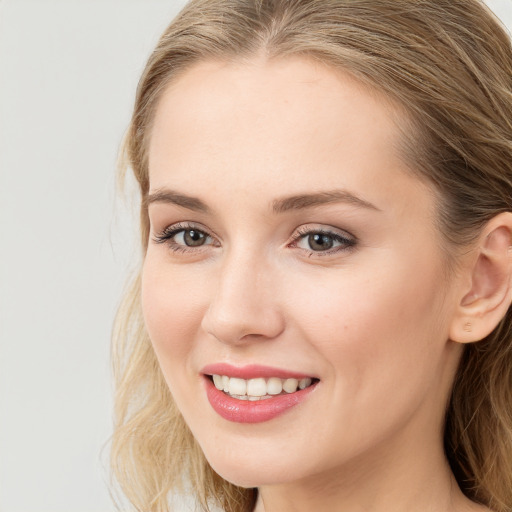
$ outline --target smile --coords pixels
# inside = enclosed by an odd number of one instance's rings
[[[302,390],[312,385],[313,380],[310,378],[297,379],[293,378],[283,379],[276,377],[272,377],[268,379],[260,378],[249,379],[249,380],[221,375],[213,374],[212,379],[214,384],[217,389],[226,393],[233,398],[240,400],[258,401],[268,399],[278,395],[294,393],[298,390]]]
[[[214,411],[220,416],[226,420],[237,423],[258,423],[271,420],[304,402],[307,398],[316,388],[319,383],[319,378],[272,368],[253,365],[239,368],[224,364],[205,367],[202,372],[205,384],[207,398]]]

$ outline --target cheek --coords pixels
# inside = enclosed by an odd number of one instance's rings
[[[202,315],[202,304],[201,290],[198,286],[198,280],[190,277],[179,269],[175,269],[161,261],[162,257],[152,255],[149,250],[143,267],[142,282],[142,307],[146,328],[163,371],[167,380],[175,366],[180,366],[194,346],[193,342],[200,327]]]
[[[333,420],[316,426],[319,438],[329,439],[340,450],[364,449],[378,437],[395,431],[407,423],[413,412],[419,410],[421,404],[427,404],[422,410],[429,410],[432,418],[437,418],[444,404],[447,327],[444,294],[437,283],[435,271],[419,273],[413,269],[407,272],[405,265],[399,266],[400,272],[381,267],[372,273],[370,267],[364,275],[353,269],[339,278],[316,283],[316,290],[307,301],[295,295],[294,316],[300,323],[300,336],[314,347],[316,359],[325,362],[324,384],[332,410]],[[340,438],[339,431],[345,432],[345,436]]]
[[[370,392],[376,386],[391,389],[402,387],[405,381],[422,385],[436,378],[445,345],[448,338],[448,315],[444,300],[444,291],[439,284],[438,269],[420,265],[411,266],[394,258],[395,265],[375,267],[373,271],[369,266],[364,273],[353,269],[336,279],[327,280],[317,287],[322,293],[315,292],[307,302],[297,297],[295,317],[299,318],[303,334],[329,362],[338,384],[352,394]]]

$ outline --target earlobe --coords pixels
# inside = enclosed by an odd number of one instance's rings
[[[468,343],[478,341],[489,335],[505,315],[512,302],[512,213],[506,212],[493,218],[485,227],[474,251],[471,265],[468,271],[470,278],[470,289],[464,292],[451,326],[450,335],[451,340],[462,343]]]

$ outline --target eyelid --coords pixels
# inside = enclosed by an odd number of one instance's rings
[[[317,225],[304,225],[297,228],[292,236],[292,240],[289,246],[297,248],[304,251],[310,256],[320,257],[325,256],[331,256],[337,253],[355,249],[358,242],[358,239],[348,231],[330,226],[315,224]],[[323,251],[317,251],[305,249],[297,247],[298,241],[312,234],[319,234],[331,236],[342,244],[336,247]]]
[[[171,249],[178,249],[188,251],[198,251],[210,246],[218,246],[218,237],[200,223],[187,221],[182,221],[167,226],[157,234],[152,235],[153,241],[158,244],[168,244]],[[179,233],[187,230],[195,230],[205,234],[205,235],[210,238],[215,242],[212,244],[207,244],[203,246],[190,247],[179,244],[177,244],[171,240]]]
[[[349,232],[345,230],[331,226],[319,224],[308,224],[297,227],[292,235],[290,240],[285,246],[297,249],[305,253],[310,257],[332,256],[341,252],[346,252],[354,249],[358,242],[357,238]],[[181,221],[167,226],[157,234],[154,234],[152,238],[154,243],[167,245],[172,250],[178,252],[188,252],[197,253],[212,247],[220,247],[219,238],[209,229],[200,223],[188,221]],[[299,241],[313,234],[318,234],[330,236],[340,244],[329,249],[319,251],[317,250],[303,248],[298,246]],[[177,243],[173,238],[179,233],[188,230],[194,230],[199,231],[211,239],[211,242],[203,245],[195,246],[188,246],[184,244]]]

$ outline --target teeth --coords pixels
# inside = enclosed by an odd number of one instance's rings
[[[283,383],[281,379],[277,378],[270,378],[267,383],[267,393],[270,395],[277,395],[281,393],[283,389]]]
[[[235,378],[230,378],[229,381],[229,394],[234,395],[246,395],[247,389],[247,381],[243,379]]]
[[[217,375],[213,375],[213,380],[216,388],[220,390],[223,390],[223,380],[222,376]]]
[[[297,379],[289,378],[291,379],[286,379],[283,384],[283,390],[287,392],[287,393],[291,393],[296,391],[298,386],[298,381]]]
[[[242,400],[247,400],[250,398],[246,395],[243,395],[231,394],[232,397]]]
[[[238,399],[243,400],[257,401],[257,400],[270,398],[274,395],[278,395],[283,392],[288,393],[292,393],[309,387],[312,383],[312,378],[296,379],[292,378],[286,379],[282,379],[274,377],[267,380],[263,378],[256,378],[247,380],[238,378],[217,375],[213,375],[213,381],[216,388],[227,393],[231,396]]]
[[[299,382],[299,387],[300,389],[304,389],[310,386],[312,382],[312,379],[310,378],[304,378],[306,379],[301,379]]]
[[[263,378],[258,378],[254,379],[247,380],[247,394],[255,397],[259,397],[263,396],[267,394],[267,384]]]

